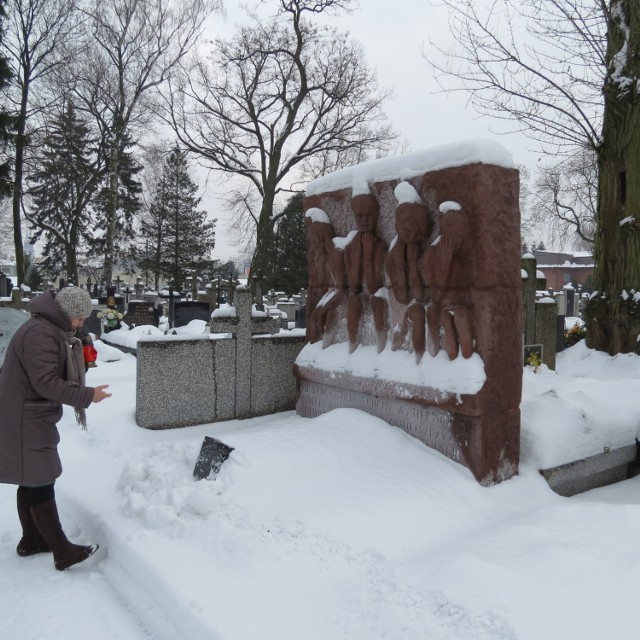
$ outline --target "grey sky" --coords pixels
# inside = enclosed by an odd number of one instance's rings
[[[446,8],[427,0],[360,0],[360,7],[351,14],[332,19],[332,23],[347,31],[364,46],[369,65],[377,70],[380,85],[394,90],[395,99],[388,102],[385,110],[395,129],[414,151],[448,143],[476,138],[488,138],[499,141],[512,155],[516,163],[533,167],[537,156],[527,151],[531,144],[522,134],[498,135],[507,130],[508,123],[478,117],[471,106],[467,106],[465,96],[459,93],[447,95],[439,92],[429,64],[423,55],[423,50],[428,50],[429,38],[445,45],[449,31]],[[210,182],[204,202],[205,206],[211,203],[212,214],[219,218],[215,253],[217,258],[236,259],[238,252],[236,247],[228,246],[227,223],[216,204],[214,184]],[[226,19],[214,15],[206,37],[230,36],[235,25],[243,21],[246,14],[237,3],[226,2]],[[271,0],[267,5],[273,8],[276,4]]]

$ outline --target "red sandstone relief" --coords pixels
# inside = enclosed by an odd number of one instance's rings
[[[324,211],[320,209],[307,210],[306,220],[308,243],[308,265],[309,283],[308,298],[311,302],[308,308],[312,309],[307,328],[307,337],[313,344],[322,338],[325,344],[329,344],[338,322],[338,310],[345,300],[348,292],[348,283],[342,245],[336,241],[335,232]]]
[[[309,341],[321,343],[322,349],[307,344],[293,368],[299,383],[298,412],[307,416],[339,406],[352,406],[374,413],[469,467],[481,484],[494,484],[518,472],[521,384],[521,292],[519,238],[518,173],[512,168],[478,162],[427,172],[407,178],[382,177],[363,185],[363,171],[354,167],[347,179],[327,180],[327,191],[313,190],[305,200],[306,211],[321,210],[323,224],[307,221],[310,283],[307,311]],[[447,366],[466,367],[459,371],[473,371],[480,360],[486,377],[476,393],[448,393],[446,387],[419,385],[384,377],[387,355],[396,365],[401,351],[415,354],[406,366],[446,374]],[[371,355],[372,374],[368,376],[362,366],[339,369],[327,364],[335,358],[357,359],[357,348],[375,346],[380,356]],[[407,427],[403,416],[415,406],[425,410]],[[342,349],[326,352],[333,344],[348,343],[350,356]],[[385,167],[370,174],[394,175]],[[456,444],[452,450],[439,447],[444,441]],[[312,397],[314,389],[323,396]]]
[[[394,192],[399,202],[395,212],[395,226],[397,234],[385,261],[385,267],[390,291],[397,302],[404,306],[402,317],[398,317],[396,322],[392,322],[392,349],[400,349],[406,337],[411,331],[411,343],[416,356],[416,361],[420,363],[426,347],[425,330],[425,306],[428,301],[428,283],[422,267],[423,258],[432,229],[432,224],[427,207],[422,202],[414,188],[406,183],[400,183]]]
[[[377,236],[376,229],[379,213],[378,203],[374,196],[369,194],[355,195],[350,202],[357,231],[344,249],[344,259],[348,284],[347,329],[351,353],[355,350],[360,342],[360,332],[364,305],[369,305],[372,313],[378,353],[386,346],[387,336],[386,300],[379,295],[384,286],[384,259],[387,249],[386,243]]]
[[[456,202],[443,202],[439,216],[431,214],[413,186],[401,181],[394,191],[397,202],[395,213],[395,236],[388,250],[386,242],[376,233],[380,209],[374,194],[357,194],[350,199],[354,230],[346,237],[338,237],[324,210],[312,208],[307,213],[310,314],[308,337],[312,343],[322,339],[325,347],[333,343],[343,307],[350,353],[361,344],[363,317],[370,311],[377,350],[410,348],[419,364],[427,348],[433,357],[443,348],[452,360],[460,353],[467,359],[474,351],[473,317],[467,292],[470,282],[467,272],[473,240],[468,216]],[[393,304],[387,303],[390,294]]]
[[[427,318],[430,354],[435,355],[444,347],[450,359],[454,359],[460,351],[465,358],[469,358],[474,350],[472,312],[468,297],[468,290],[471,284],[471,271],[470,252],[473,246],[468,215],[463,211],[458,203],[447,202],[440,206],[442,215],[439,222],[440,234],[429,247],[424,255],[423,266],[429,286],[431,302],[427,311]]]

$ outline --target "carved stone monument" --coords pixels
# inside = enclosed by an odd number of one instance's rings
[[[403,429],[449,457],[469,467],[479,482],[486,486],[511,477],[518,470],[522,365],[519,179],[509,153],[500,145],[485,141],[449,145],[432,150],[369,162],[318,179],[308,185],[305,200],[309,271],[307,344],[293,366],[298,379],[297,413],[311,417],[339,407],[354,407],[370,412]]]

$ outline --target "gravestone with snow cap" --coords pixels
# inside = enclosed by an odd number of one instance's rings
[[[519,184],[512,158],[502,146],[488,141],[474,141],[396,157],[372,161],[319,178],[307,186],[305,203],[308,248],[309,292],[306,309],[308,342],[293,366],[298,379],[298,414],[312,416],[340,407],[360,408],[404,429],[441,453],[469,467],[479,482],[487,486],[513,476],[518,470],[522,360]]]
[[[251,356],[252,350],[251,340],[253,335],[260,334],[272,335],[278,333],[280,329],[280,319],[271,317],[263,310],[258,310],[250,290],[243,286],[237,286],[236,291],[236,304],[233,315],[229,316],[222,310],[215,311],[211,318],[211,333],[232,333],[235,339],[236,350],[235,385],[235,417],[240,418],[251,417],[252,369],[259,363],[254,363]]]

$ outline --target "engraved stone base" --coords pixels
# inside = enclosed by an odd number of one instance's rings
[[[453,417],[451,412],[431,407],[427,407],[393,398],[378,397],[358,391],[334,387],[314,381],[301,380],[296,410],[300,416],[315,417],[337,408],[353,408],[362,410],[400,428],[455,461],[461,462],[462,452],[453,432]]]
[[[519,452],[519,411],[501,412],[474,416],[463,413],[464,406],[460,405],[460,411],[451,410],[451,403],[447,403],[445,408],[434,406],[429,401],[407,400],[370,394],[346,385],[344,376],[340,378],[339,387],[320,381],[302,377],[298,367],[298,399],[295,411],[301,416],[314,417],[337,408],[353,408],[362,410],[400,428],[449,458],[469,468],[480,484],[489,486],[507,479],[517,473],[517,463]]]

